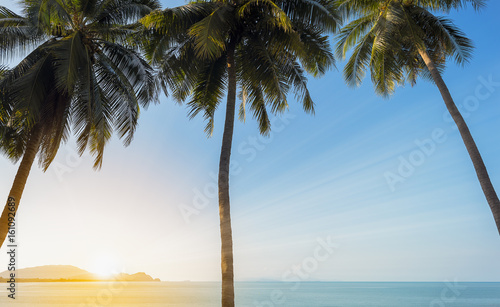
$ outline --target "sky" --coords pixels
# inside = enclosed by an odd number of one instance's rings
[[[390,100],[376,96],[368,76],[360,88],[347,88],[342,78],[343,61],[339,61],[336,68],[320,79],[309,78],[309,88],[316,105],[315,116],[306,114],[292,98],[289,111],[273,120],[273,131],[268,138],[259,136],[256,122],[249,116],[246,123],[236,121],[232,159],[233,163],[230,187],[236,280],[371,281],[500,281],[500,237],[465,148],[447,113],[437,88],[426,80],[419,80],[418,85],[399,88]],[[18,212],[18,266],[25,267],[53,264],[68,264],[95,272],[112,270],[130,273],[144,272],[164,280],[220,281],[220,246],[218,209],[215,188],[223,125],[224,107],[217,112],[214,137],[205,137],[203,118],[188,119],[186,108],[163,96],[160,103],[142,111],[134,141],[126,149],[116,135],[106,149],[102,171],[94,171],[92,156],[76,156],[74,139],[61,147],[54,163],[45,174],[34,164]],[[450,15],[477,46],[472,61],[464,67],[449,63],[444,77],[472,132],[495,187],[500,190],[500,59],[499,20],[500,3],[489,0],[488,7],[477,13],[470,8]],[[7,197],[18,166],[1,157],[0,195]],[[7,268],[6,248],[0,250],[0,272]],[[163,1],[164,6],[179,6],[185,1]],[[0,5],[13,6],[11,1],[0,0]]]

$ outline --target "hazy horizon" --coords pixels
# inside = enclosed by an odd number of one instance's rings
[[[232,160],[234,164],[230,187],[234,248],[235,280],[319,281],[428,282],[458,281],[479,282],[500,282],[500,237],[462,140],[446,115],[446,109],[436,86],[421,79],[415,87],[398,88],[390,100],[375,96],[369,75],[359,89],[350,89],[344,83],[341,72],[345,62],[337,62],[338,71],[330,71],[321,79],[309,78],[309,87],[316,106],[316,116],[306,115],[291,96],[289,112],[274,120],[270,138],[259,136],[256,121],[249,115],[245,123],[236,120]],[[218,168],[224,110],[217,111],[213,138],[205,138],[203,118],[188,119],[187,109],[162,95],[161,103],[142,111],[134,141],[126,149],[115,134],[104,154],[103,169],[98,172],[92,170],[93,159],[87,155],[77,158],[74,138],[61,147],[55,160],[45,174],[34,163],[18,212],[18,266],[27,267],[55,264],[72,265],[94,273],[124,272],[129,274],[144,272],[163,281],[220,281],[220,252],[219,219],[214,178]],[[500,2],[488,1],[488,7],[477,13],[471,7],[450,16],[474,42],[476,48],[471,62],[462,68],[450,62],[444,77],[471,130],[495,187],[500,190],[500,54],[500,39],[491,33],[500,29]],[[3,173],[0,179],[0,194],[6,199],[18,166],[3,157],[0,162]],[[7,246],[0,249],[0,272],[7,269]],[[162,1],[163,7],[180,5],[185,1]],[[0,4],[12,8],[12,1],[0,0]],[[400,176],[401,181],[389,181],[392,175]]]

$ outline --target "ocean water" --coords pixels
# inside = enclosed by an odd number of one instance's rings
[[[236,307],[273,307],[277,306],[290,307],[296,306],[307,307],[457,307],[500,307],[500,283],[416,283],[362,282],[313,282],[291,283],[257,282],[238,282],[236,286]],[[220,284],[211,282],[150,282],[131,283],[109,282],[85,283],[71,282],[67,283],[18,283],[16,287],[16,300],[6,297],[9,293],[4,286],[0,288],[0,306],[47,307],[81,307],[114,306],[127,307],[136,306],[147,307],[172,306],[199,307],[220,306]]]

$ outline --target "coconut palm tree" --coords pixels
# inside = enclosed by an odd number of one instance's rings
[[[478,10],[485,2],[481,0],[460,1],[456,0],[431,0],[425,1],[389,0],[382,1],[366,0],[338,0],[338,5],[351,21],[340,30],[338,35],[337,50],[338,55],[345,58],[350,49],[354,49],[344,69],[345,79],[350,86],[358,86],[369,69],[377,93],[383,96],[390,96],[397,86],[408,82],[414,86],[419,76],[429,79],[436,84],[449,112],[456,124],[471,159],[481,186],[494,217],[499,232],[500,234],[500,203],[476,144],[441,75],[447,60],[451,58],[460,65],[469,61],[473,48],[472,43],[465,35],[450,19],[433,15],[434,11],[446,12],[471,4]]]
[[[3,244],[8,231],[8,216],[16,213],[32,165],[37,155],[42,169],[46,170],[55,157],[61,143],[66,141],[73,129],[80,154],[88,148],[95,157],[94,167],[98,169],[102,164],[104,147],[115,129],[126,145],[131,142],[136,128],[140,106],[146,106],[155,98],[156,88],[152,68],[135,51],[120,44],[130,32],[129,24],[159,7],[157,0],[22,0],[23,15],[19,15],[4,7],[0,7],[0,56],[15,56],[25,50],[32,50],[20,63],[6,73],[0,84],[2,107],[2,130],[10,133],[2,136],[1,149],[12,160],[21,162],[0,220],[0,243]],[[15,211],[9,211],[8,203],[15,203]]]
[[[221,242],[222,306],[234,306],[233,256],[229,188],[229,172],[237,94],[238,87],[240,100],[239,117],[245,119],[247,105],[257,120],[262,134],[268,134],[271,128],[269,113],[280,114],[288,109],[288,92],[293,91],[306,112],[313,112],[313,102],[306,86],[306,72],[316,76],[322,75],[334,62],[328,40],[327,34],[335,31],[339,21],[337,11],[329,0],[290,0],[286,1],[258,0],[213,1],[196,1],[180,7],[155,12],[141,20],[149,34],[145,47],[146,54],[152,62],[159,67],[161,82],[166,93],[172,92],[174,98],[182,103],[186,101],[192,118],[201,112],[207,121],[206,132],[211,136],[214,128],[214,114],[226,94],[226,113],[220,159],[218,179]]]

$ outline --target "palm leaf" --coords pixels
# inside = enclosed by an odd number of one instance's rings
[[[189,30],[189,34],[194,37],[195,51],[200,58],[207,58],[214,59],[220,57],[226,49],[226,37],[231,26],[233,10],[231,7],[223,6],[216,9],[208,16],[191,26]]]

